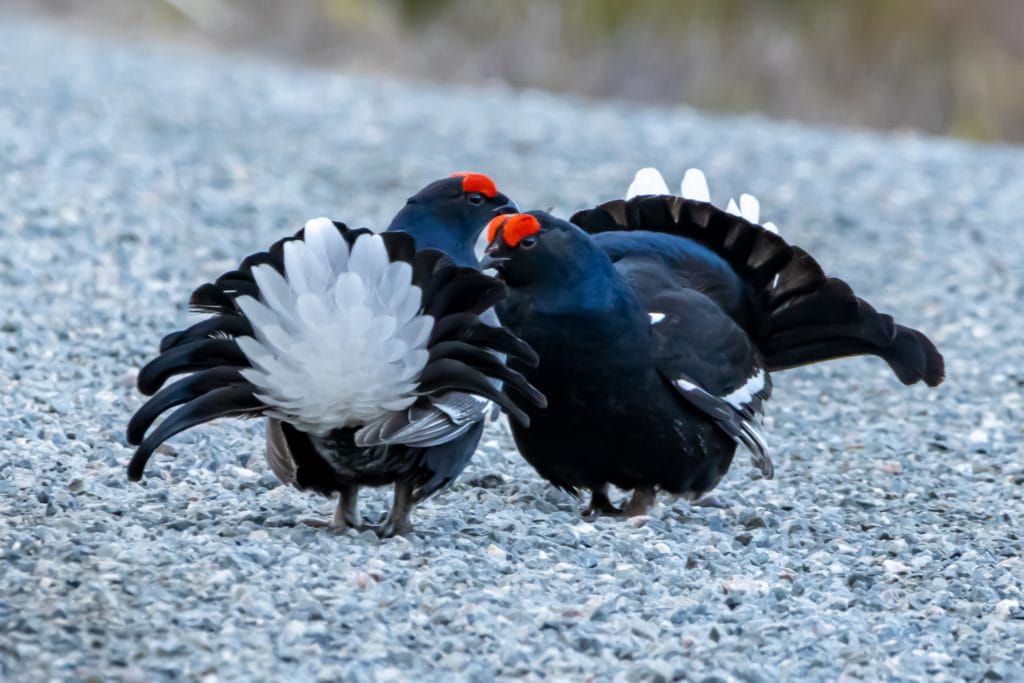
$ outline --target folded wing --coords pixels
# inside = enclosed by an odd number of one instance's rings
[[[693,289],[663,291],[652,298],[651,329],[655,365],[662,377],[692,406],[713,420],[724,432],[751,452],[753,463],[769,478],[773,476],[774,468],[758,422],[764,403],[771,395],[771,381],[758,352],[742,329],[707,296]]]

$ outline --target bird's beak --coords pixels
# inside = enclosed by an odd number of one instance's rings
[[[495,217],[498,215],[520,213],[518,207],[514,201],[509,198],[505,204],[496,208],[494,212]]]
[[[489,253],[485,253],[484,257],[480,260],[480,266],[481,270],[485,270],[492,269],[499,270],[502,265],[510,260],[508,257],[497,257],[493,256]]]
[[[501,248],[497,240],[486,248],[483,258],[479,261],[481,270],[494,269],[500,271],[501,266],[510,260],[509,257],[505,257],[496,255],[497,251]]]

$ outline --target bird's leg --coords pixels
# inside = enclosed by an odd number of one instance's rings
[[[405,535],[411,533],[413,529],[409,516],[415,504],[412,499],[413,489],[412,485],[403,481],[396,481],[394,489],[394,499],[391,511],[384,523],[378,530],[378,534],[382,537],[389,537],[397,535]]]
[[[655,492],[654,488],[636,488],[624,510],[625,516],[631,517],[647,515],[655,502]]]
[[[608,494],[608,485],[606,484],[593,488],[591,492],[591,496],[589,504],[583,512],[583,518],[590,523],[602,515],[619,516],[623,514],[622,510],[611,503]]]
[[[357,529],[361,528],[361,520],[358,510],[358,497],[359,487],[355,485],[344,486],[339,492],[337,504],[331,522],[314,519],[305,519],[302,523],[318,528],[325,528],[337,531],[344,531],[351,527]]]
[[[358,502],[359,486],[355,485],[351,485],[343,488],[339,493],[338,500],[332,523],[332,527],[336,529],[343,530],[349,527],[357,529],[361,527],[361,517],[358,508]]]

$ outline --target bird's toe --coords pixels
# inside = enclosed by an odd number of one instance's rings
[[[691,503],[693,506],[714,508],[721,509],[728,509],[732,507],[732,503],[727,498],[717,495],[712,495],[708,494]]]
[[[397,522],[388,520],[382,525],[374,529],[380,538],[388,538],[396,536],[408,536],[413,534],[415,530],[413,526],[408,520],[404,520]]]

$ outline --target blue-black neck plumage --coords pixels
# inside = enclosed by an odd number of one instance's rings
[[[574,344],[587,344],[589,340],[605,345],[610,338],[634,348],[646,348],[649,343],[649,318],[645,309],[633,291],[617,272],[608,257],[584,232],[564,222],[558,234],[545,235],[537,253],[529,255],[531,262],[521,271],[512,265],[504,275],[510,292],[497,308],[502,321],[523,334],[526,339],[545,346],[545,341],[535,336],[534,329],[540,330],[548,337],[557,326],[559,335],[573,336]]]
[[[431,248],[441,250],[454,261],[457,265],[478,268],[479,263],[474,251],[475,244],[484,226],[485,222],[470,216],[449,215],[439,216],[435,207],[425,204],[410,202],[393,219],[387,229],[389,231],[401,230],[409,233],[416,241],[417,248]]]

